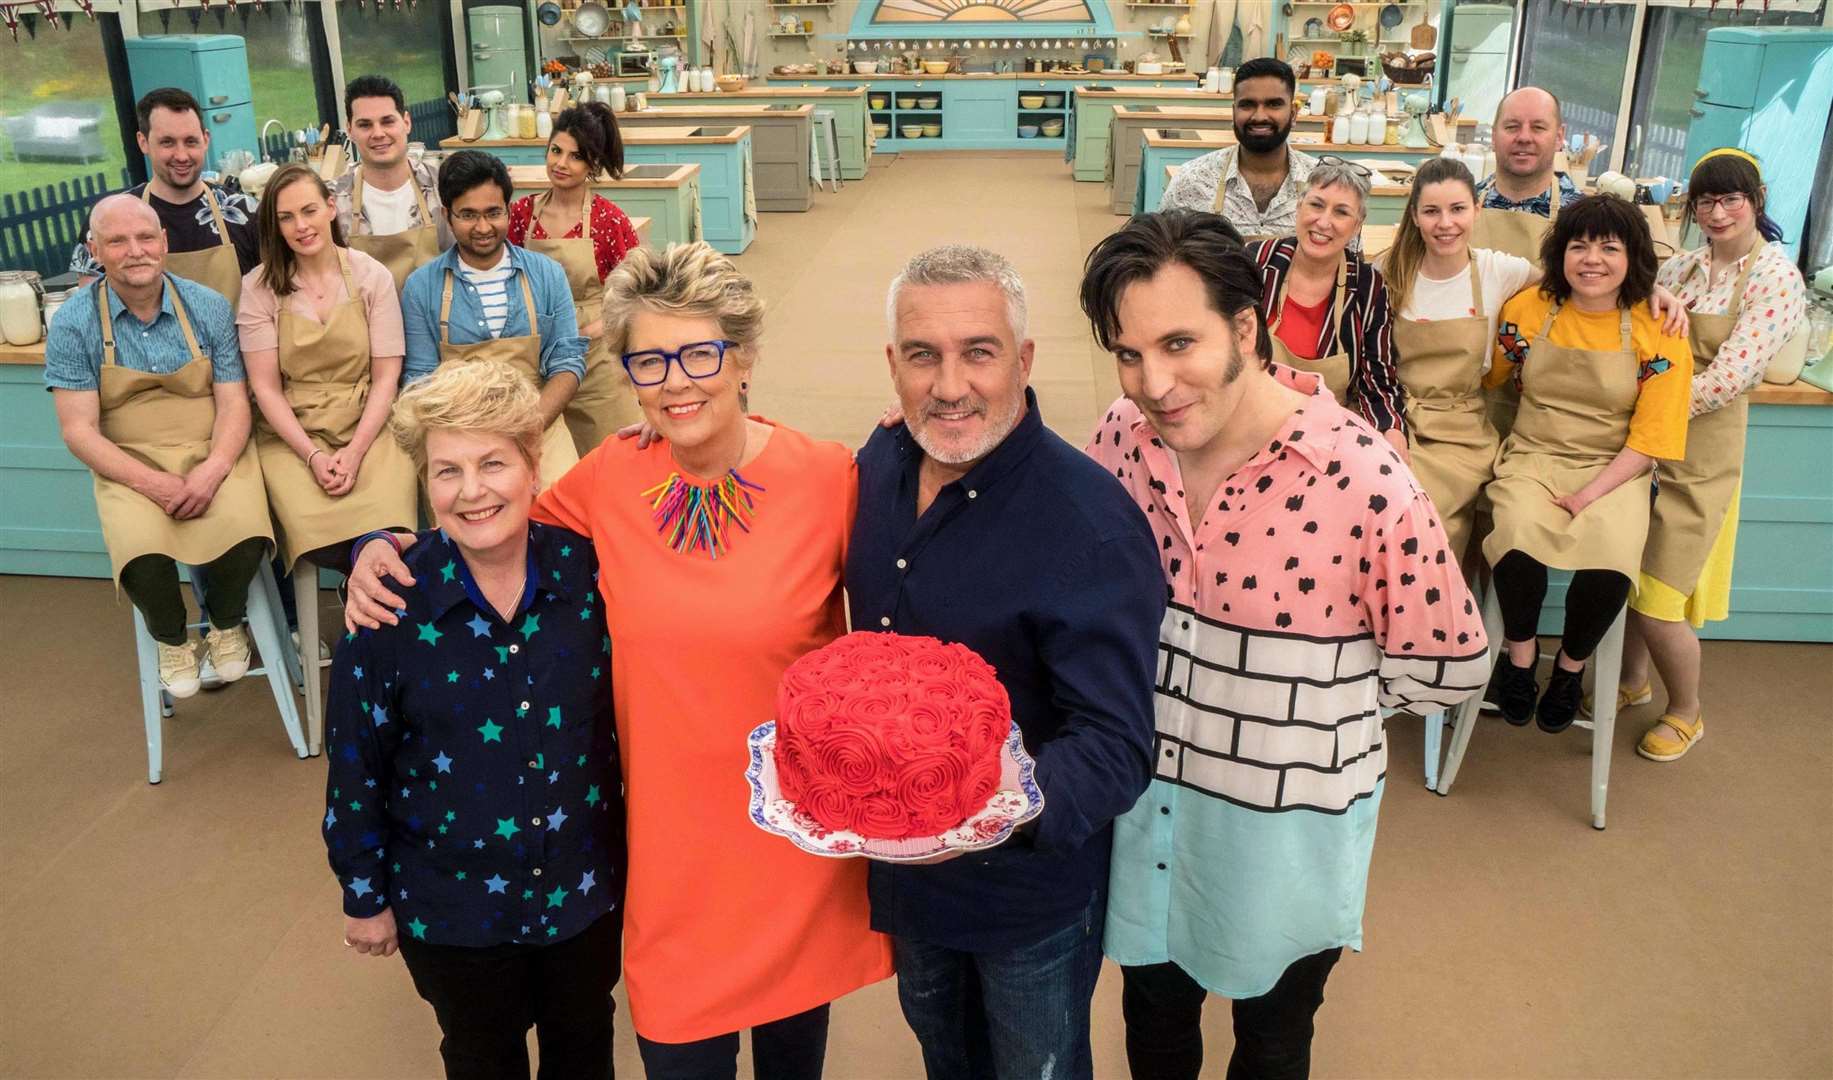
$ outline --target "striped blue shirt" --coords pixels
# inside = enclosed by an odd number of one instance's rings
[[[543,381],[565,371],[583,380],[588,339],[580,336],[571,291],[564,269],[550,257],[505,244],[510,274],[505,282],[506,302],[504,322],[492,333],[488,301],[476,283],[467,276],[456,245],[412,273],[404,283],[401,298],[405,334],[404,385],[430,374],[440,362],[440,308],[447,271],[452,271],[454,282],[449,327],[453,344],[473,344],[499,337],[521,337],[537,331],[540,338],[540,371]],[[531,321],[517,276],[525,274],[537,308]]]
[[[130,311],[103,277],[76,290],[53,316],[47,332],[44,378],[47,389],[97,391],[103,359],[102,331],[94,290],[105,288],[116,347],[116,363],[127,368],[161,374],[174,373],[191,358],[172,303],[174,284],[181,298],[201,350],[211,359],[214,380],[220,384],[246,381],[231,305],[222,295],[202,284],[168,275],[162,292],[159,311],[151,323],[144,323]]]

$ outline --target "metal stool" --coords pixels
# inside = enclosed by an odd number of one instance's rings
[[[248,592],[247,623],[263,660],[261,666],[249,669],[247,676],[266,675],[285,731],[298,757],[307,758],[308,753],[289,683],[289,667],[297,663],[291,651],[277,587],[269,563],[264,560]],[[158,657],[155,643],[137,607],[134,611],[137,662],[147,746],[149,784],[161,783],[163,763],[163,719],[173,714],[174,702],[160,687]],[[179,564],[187,579],[195,582],[197,576],[194,567]],[[207,619],[192,626],[207,626]]]
[[[1591,720],[1577,719],[1575,726],[1592,728],[1591,811],[1593,828],[1601,830],[1606,827],[1605,811],[1616,713],[1616,689],[1620,675],[1627,606],[1617,616],[1587,666],[1587,678],[1592,682],[1594,707]],[[1482,694],[1477,694],[1458,706],[1451,744],[1436,788],[1438,795],[1448,795],[1455,780],[1481,710]],[[1482,608],[1485,630],[1489,640],[1492,668],[1503,647],[1502,615],[1492,587],[1483,601]]]
[[[323,749],[324,708],[323,690],[318,671],[330,666],[331,661],[320,657],[319,597],[320,569],[307,561],[298,565],[291,576],[296,609],[298,646],[287,653],[288,672],[303,696],[308,754],[317,757]]]
[[[831,190],[837,192],[842,187],[837,142],[837,124],[834,112],[829,109],[815,109],[812,115],[811,140],[810,178],[818,189],[823,184],[824,156],[826,164],[827,179],[831,180]]]

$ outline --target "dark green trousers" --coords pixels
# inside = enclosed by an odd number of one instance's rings
[[[169,645],[183,645],[187,639],[187,609],[181,590],[177,566],[172,558],[162,555],[144,555],[133,560],[123,568],[119,585],[142,615],[153,638]],[[205,609],[211,626],[221,629],[233,628],[245,621],[249,587],[267,553],[268,540],[256,536],[237,544],[215,560],[196,568],[201,577]]]

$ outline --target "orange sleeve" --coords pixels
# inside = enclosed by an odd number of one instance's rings
[[[1665,460],[1682,460],[1686,455],[1687,432],[1690,412],[1693,359],[1688,340],[1662,333],[1642,304],[1632,314],[1632,330],[1639,363],[1639,389],[1626,446],[1650,457]]]

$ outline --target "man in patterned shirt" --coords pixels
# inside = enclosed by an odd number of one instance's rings
[[[1482,624],[1433,507],[1397,455],[1363,419],[1337,405],[1316,376],[1269,363],[1270,342],[1256,312],[1261,280],[1227,223],[1210,213],[1178,211],[1138,216],[1094,249],[1080,297],[1099,343],[1115,355],[1122,391],[1088,449],[1132,493],[1157,535],[1169,602],[1159,637],[1153,782],[1142,800],[1116,822],[1105,952],[1123,968],[1127,1052],[1133,1076],[1196,1078],[1202,1066],[1200,1015],[1207,992],[1234,998],[1235,1048],[1228,1075],[1300,1079],[1308,1074],[1314,1015],[1343,946],[1359,948],[1367,877],[1387,762],[1382,709],[1439,710],[1481,690],[1486,672]]]
[[[1235,76],[1232,124],[1238,145],[1208,153],[1183,166],[1168,186],[1159,206],[1160,211],[1179,208],[1218,212],[1245,237],[1252,239],[1289,235],[1295,232],[1298,200],[1316,159],[1287,145],[1296,115],[1296,80],[1292,67],[1280,60],[1264,56],[1242,64]]]
[[[351,245],[388,265],[399,289],[408,274],[451,246],[454,239],[445,219],[433,169],[407,156],[413,122],[399,85],[380,75],[364,75],[350,81],[346,89],[347,128],[361,155],[361,163],[338,176],[330,185],[339,223]]]

